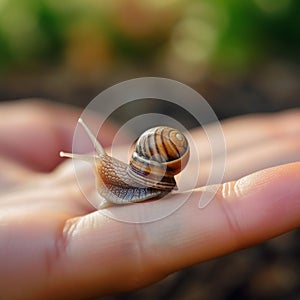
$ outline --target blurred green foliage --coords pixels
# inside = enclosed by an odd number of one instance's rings
[[[277,1],[267,0],[246,1],[228,0],[223,2],[226,10],[229,17],[227,27],[219,42],[219,46],[217,51],[219,60],[227,65],[237,65],[243,67],[248,67],[252,64],[263,59],[278,57],[290,57],[297,58],[300,48],[300,19],[298,18],[300,11],[299,1],[291,1],[281,0]]]
[[[246,71],[262,61],[279,57],[297,60],[300,52],[300,2],[296,0],[174,0],[165,1],[151,0],[110,1],[82,0],[67,1],[53,0],[0,0],[0,70],[2,74],[12,70],[27,70],[38,69],[45,66],[68,68],[81,72],[106,71],[123,65],[154,66],[160,69],[192,76],[199,71],[212,68],[227,71]]]

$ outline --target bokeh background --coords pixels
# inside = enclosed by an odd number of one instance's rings
[[[99,92],[115,83],[132,78],[144,76],[158,76],[172,78],[188,84],[200,92],[210,103],[220,118],[228,117],[237,114],[261,111],[273,111],[299,105],[300,87],[299,83],[300,73],[299,63],[300,43],[300,3],[296,0],[170,0],[163,1],[155,0],[64,0],[0,0],[0,99],[12,99],[28,97],[38,97],[85,106]]]
[[[211,105],[220,119],[253,112],[270,112],[300,106],[300,0],[113,0],[38,0],[0,0],[0,100],[10,100],[24,98],[45,98],[50,100],[84,107],[102,90],[116,83],[132,78],[144,76],[168,77],[186,83],[201,93]],[[175,273],[162,282],[139,291],[105,298],[110,299],[277,299],[300,299],[300,231],[294,231],[264,244]]]

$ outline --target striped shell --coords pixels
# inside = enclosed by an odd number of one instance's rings
[[[177,174],[186,166],[189,158],[189,148],[188,143],[184,135],[176,129],[168,127],[160,126],[145,131],[139,138],[136,143],[134,151],[132,154],[128,171],[128,175],[137,182],[146,186],[164,190],[171,190],[177,187],[174,177]]]

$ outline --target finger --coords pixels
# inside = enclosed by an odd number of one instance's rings
[[[246,116],[241,116],[227,120],[222,123],[222,127],[225,135],[227,147],[230,152],[232,152],[241,148],[250,147],[253,145],[264,143],[267,141],[275,141],[282,138],[299,138],[300,134],[300,109],[292,109],[276,113],[260,114],[254,114]]]
[[[1,167],[0,176],[0,191],[3,192],[14,187],[25,183],[29,181],[34,177],[35,177],[35,173],[27,168],[13,161],[6,158],[6,159],[0,157],[0,163]]]
[[[230,153],[239,150],[243,150],[246,148],[250,148],[254,145],[267,142],[271,140],[275,141],[283,137],[299,138],[300,134],[300,109],[292,109],[277,113],[261,114],[253,114],[232,118],[222,121],[221,125],[223,131],[226,144],[226,150]],[[201,149],[200,154],[201,161],[211,155],[210,145],[210,139],[219,138],[214,136],[208,136],[204,130],[200,129],[194,129],[192,132],[192,138]],[[207,132],[214,132],[214,128],[218,125],[212,124],[207,126]],[[219,149],[215,149],[216,153]],[[223,155],[222,151],[219,155]],[[199,159],[196,156],[195,159]]]
[[[4,103],[0,107],[0,153],[5,156],[15,160],[35,170],[46,172],[51,170],[59,164],[62,160],[59,156],[59,151],[63,150],[68,151],[72,151],[72,143],[74,131],[81,111],[75,108],[43,101],[42,100],[36,101],[20,101]],[[110,145],[117,129],[113,124],[104,123],[102,142],[105,146]],[[93,123],[99,116],[91,116]],[[83,150],[87,146],[83,144]]]
[[[55,105],[41,101],[17,101],[5,103],[0,106],[0,131],[1,145],[0,150],[2,155],[19,162],[36,170],[45,171],[51,170],[59,161],[58,154],[59,146],[71,149],[72,137],[73,133],[79,113],[77,109],[68,108],[61,105]]]
[[[222,124],[226,146],[226,154],[224,151],[213,157],[211,155],[209,138],[217,138],[206,136],[204,132],[200,130],[192,133],[193,138],[196,142],[200,153],[193,152],[186,171],[187,176],[181,176],[179,180],[179,186],[183,189],[191,189],[200,186],[206,185],[210,179],[210,184],[220,182],[221,175],[214,179],[210,174],[212,168],[223,174],[222,182],[230,181],[262,169],[299,160],[300,158],[300,124],[299,120],[300,114],[300,110],[292,110],[288,111],[269,115],[253,115],[231,119],[226,121]],[[198,178],[197,182],[191,180],[189,174],[197,174]],[[215,153],[219,149],[214,149]]]
[[[212,189],[206,188],[195,190],[184,206],[168,217],[156,222],[141,224],[131,224],[114,221],[97,212],[71,220],[65,226],[62,240],[64,245],[50,277],[48,275],[49,291],[53,295],[80,297],[94,296],[98,294],[113,293],[137,288],[159,280],[178,269],[258,243],[298,227],[300,223],[300,189],[299,185],[300,175],[300,162],[261,171],[245,177],[235,182],[226,183],[217,187],[217,192],[212,202],[204,209],[199,209],[199,198],[204,193],[211,193]],[[162,206],[184,195],[177,194],[169,199],[160,202]],[[112,208],[116,209],[130,209],[130,206]],[[147,205],[143,203],[134,205]]]
[[[276,140],[272,139],[266,142],[259,144],[254,145],[243,151],[237,151],[234,153],[228,153],[226,160],[226,164],[224,177],[224,181],[229,181],[234,180],[247,174],[263,169],[278,165],[285,164],[293,162],[300,161],[300,139],[295,137],[281,137]]]
[[[194,163],[190,162],[186,171],[188,175],[179,177],[178,185],[181,189],[185,190],[206,185],[209,179],[211,184],[235,180],[241,177],[259,170],[282,164],[294,162],[300,160],[300,139],[292,137],[281,137],[276,140],[272,139],[262,143],[252,145],[246,148],[226,153],[226,155],[217,157],[215,160],[211,160],[207,159],[198,163]],[[218,172],[223,173],[222,181],[220,180],[221,176],[214,181],[210,174],[212,166],[219,171]],[[198,174],[198,180],[191,180],[191,174]]]

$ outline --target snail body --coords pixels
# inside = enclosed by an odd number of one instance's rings
[[[185,136],[177,130],[169,127],[161,126],[152,128],[146,131],[140,136],[135,145],[131,156],[129,165],[107,154],[101,145],[82,119],[78,121],[83,127],[89,137],[94,144],[97,155],[85,155],[60,152],[60,157],[67,157],[87,161],[92,164],[96,177],[96,182],[97,192],[104,200],[98,208],[103,208],[115,204],[126,204],[161,198],[177,188],[176,182],[174,176],[180,172],[187,164],[189,157],[189,147]]]

